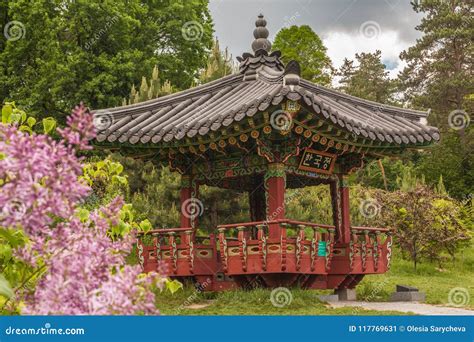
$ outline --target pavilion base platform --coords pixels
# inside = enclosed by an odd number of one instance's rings
[[[220,291],[239,288],[244,289],[262,288],[293,287],[308,289],[337,289],[342,292],[346,289],[354,289],[366,274],[378,274],[386,272],[390,266],[391,248],[391,237],[389,231],[381,228],[359,227],[351,227],[352,237],[350,243],[334,243],[334,226],[294,221],[285,219],[268,222],[257,222],[218,226],[217,233],[206,237],[193,237],[193,230],[189,228],[182,228],[155,230],[140,236],[137,243],[139,260],[145,272],[157,271],[159,265],[165,264],[168,276],[186,283],[192,282],[204,291]],[[281,230],[281,238],[269,237],[268,230],[269,225],[277,225]],[[237,233],[237,237],[229,236],[234,229]]]

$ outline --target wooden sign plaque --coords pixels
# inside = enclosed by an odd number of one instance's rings
[[[312,150],[313,149],[306,149],[303,153],[300,164],[299,165],[299,169],[309,171],[326,174],[332,174],[334,166],[337,156],[328,152]]]

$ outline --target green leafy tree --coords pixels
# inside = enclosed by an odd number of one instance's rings
[[[336,74],[341,77],[340,82],[340,89],[346,93],[354,96],[382,103],[388,103],[393,102],[394,86],[394,82],[389,78],[389,74],[381,60],[381,51],[378,50],[374,53],[356,53],[355,58],[358,64],[354,66],[354,61],[346,58]]]
[[[62,0],[38,1],[16,0],[2,3],[1,24],[16,21],[22,23],[11,34],[21,33],[20,39],[8,39],[4,34],[0,36],[0,99],[21,99],[18,104],[28,108],[29,112],[38,116],[49,115],[64,118],[69,108],[81,101],[94,108],[101,108],[119,105],[129,90],[130,85],[138,83],[143,76],[157,64],[163,77],[179,88],[189,87],[200,69],[204,67],[208,51],[212,44],[212,21],[205,0],[149,1],[132,0],[104,1],[66,1]]]
[[[273,45],[272,50],[281,50],[284,63],[288,63],[291,59],[298,61],[301,67],[301,76],[310,81],[323,85],[330,85],[332,70],[332,64],[330,59],[327,55],[327,49],[324,45],[320,37],[307,25],[298,26],[294,25],[293,26],[281,29],[276,36]]]

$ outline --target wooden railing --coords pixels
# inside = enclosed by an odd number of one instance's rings
[[[153,245],[157,262],[161,261],[161,251],[164,246],[169,247],[170,251],[171,266],[174,273],[177,273],[178,250],[177,239],[179,238],[180,246],[185,245],[185,248],[188,252],[188,261],[190,270],[192,271],[194,267],[194,240],[193,236],[194,230],[191,228],[168,228],[164,229],[157,229],[151,230],[145,233],[139,231],[137,244],[139,260],[143,267],[144,259],[142,255],[144,248],[141,238],[146,235],[150,235],[153,236]],[[167,242],[162,241],[167,237]]]
[[[243,270],[246,271],[247,265],[247,245],[249,240],[253,241],[258,240],[259,254],[261,257],[262,268],[265,272],[267,264],[267,245],[270,239],[268,238],[267,229],[269,225],[278,224],[282,229],[282,233],[279,241],[281,248],[281,271],[286,270],[287,258],[287,245],[288,241],[295,242],[296,246],[295,257],[296,255],[296,268],[300,269],[303,250],[303,242],[310,240],[311,269],[314,270],[316,260],[318,254],[326,256],[326,269],[330,268],[333,252],[335,232],[335,227],[332,225],[312,223],[288,219],[278,219],[280,220],[251,222],[220,225],[217,227],[220,246],[222,263],[225,271],[228,269],[228,245],[229,237],[225,236],[226,231],[233,229],[238,231],[237,238]],[[295,237],[287,237],[287,229],[295,229]],[[312,229],[313,233],[311,237],[306,236],[306,228]],[[257,236],[252,236],[251,230],[257,230]],[[320,251],[320,245],[325,247],[324,253]]]
[[[322,265],[329,272],[333,260],[336,228],[332,225],[314,223],[288,219],[278,219],[280,220],[237,223],[217,226],[220,257],[224,272],[228,271],[229,247],[234,250],[238,247],[238,254],[243,272],[247,272],[249,246],[258,246],[258,254],[261,259],[262,270],[267,271],[268,245],[279,246],[281,258],[281,271],[287,270],[288,244],[297,249],[291,253],[296,259],[296,270],[300,269],[304,251],[309,249],[310,263],[311,270],[314,271],[318,258],[325,258]],[[212,247],[216,252],[216,236],[212,233],[208,236],[195,236],[196,229],[190,228],[171,228],[150,230],[146,233],[138,233],[138,240],[137,244],[140,263],[144,266],[144,249],[148,254],[153,253],[159,262],[162,257],[162,251],[169,251],[171,267],[175,274],[178,270],[178,257],[185,249],[191,274],[194,269],[195,248]],[[391,233],[389,229],[374,227],[352,226],[349,248],[350,267],[351,271],[354,266],[354,261],[361,262],[362,272],[367,268],[368,254],[373,256],[375,271],[379,265],[379,259],[382,254],[382,249],[387,248],[389,252],[387,256],[387,265],[390,261],[391,251]],[[270,238],[268,230],[270,225],[279,225],[281,232],[281,236],[277,238]],[[153,236],[153,247],[144,245],[142,239],[144,235]],[[230,230],[235,230],[237,236],[230,236]],[[309,229],[313,233],[308,233]],[[288,235],[291,230],[292,234]]]
[[[385,235],[386,240],[385,244],[388,252],[387,257],[387,269],[390,265],[391,251],[391,233],[390,229],[373,227],[353,226],[351,229],[350,252],[350,269],[354,269],[355,256],[356,252],[359,252],[360,256],[362,271],[366,270],[369,252],[370,252],[374,262],[374,268],[377,272],[379,265],[379,260],[382,253],[384,242],[382,242],[382,234]]]

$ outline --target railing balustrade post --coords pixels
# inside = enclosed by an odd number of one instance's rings
[[[258,234],[257,235],[259,243],[259,254],[261,258],[262,266],[263,271],[266,271],[267,248],[267,243],[264,229],[266,225],[260,224],[256,226],[258,230]]]
[[[287,227],[290,226],[286,223],[279,223],[280,227],[281,235],[280,239],[281,257],[281,267],[282,271],[285,271],[286,269],[287,248]]]
[[[364,230],[364,237],[361,243],[361,254],[362,266],[362,270],[364,271],[366,270],[367,260],[368,239],[368,230]]]
[[[301,265],[301,259],[303,250],[302,243],[305,237],[305,226],[300,224],[301,225],[297,225],[297,229],[296,248],[295,254],[296,260],[296,269],[300,271]]]
[[[318,230],[318,228],[313,226],[312,228],[313,232],[313,236],[311,242],[311,271],[314,271],[315,267],[316,257],[317,259],[318,251],[319,247],[318,246],[320,238],[320,234]]]
[[[355,257],[358,246],[358,238],[357,231],[354,229],[352,229],[351,232],[351,238],[349,247],[350,253],[349,251],[350,263],[350,268],[351,272],[354,268],[354,265]]]
[[[162,258],[161,253],[161,239],[162,239],[159,234],[155,233],[153,234],[154,238],[154,243],[156,259],[158,263],[160,262]]]
[[[170,232],[168,233],[169,237],[169,243],[171,247],[171,256],[173,271],[175,273],[177,273],[177,247],[175,237],[176,233],[174,232]]]
[[[380,231],[376,231],[375,234],[373,245],[373,251],[372,253],[374,265],[374,270],[377,271],[378,269],[378,265],[380,250],[381,246],[380,241]]]
[[[392,251],[392,236],[391,232],[387,232],[387,239],[386,243],[387,253],[387,270],[391,269],[390,268]]]
[[[188,261],[190,273],[194,273],[194,247],[192,235],[193,234],[193,230],[189,230],[185,232],[186,236],[186,242],[188,254]]]
[[[329,271],[331,267],[331,263],[333,255],[334,237],[335,233],[335,229],[333,228],[329,228],[328,231],[328,239],[326,245],[326,270]]]
[[[220,255],[222,262],[223,267],[223,271],[226,272],[228,271],[228,257],[227,242],[225,236],[225,229],[223,228],[219,228],[218,231],[219,235],[220,249]]]
[[[237,228],[238,232],[239,250],[242,266],[243,271],[246,272],[247,270],[247,241],[245,235],[245,231],[246,227],[244,226],[238,226]]]

